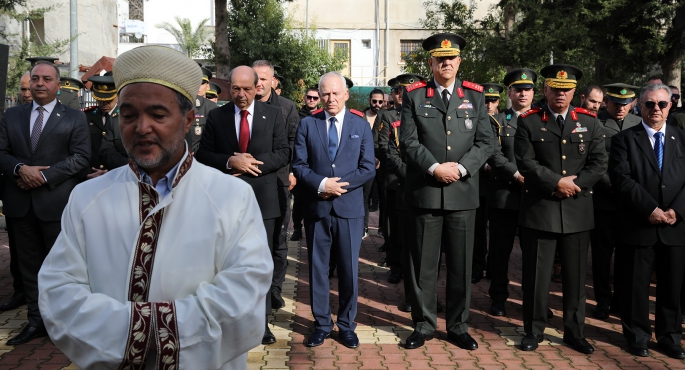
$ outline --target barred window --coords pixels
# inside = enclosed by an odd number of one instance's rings
[[[404,62],[404,56],[412,52],[421,48],[422,42],[421,40],[400,40],[400,49],[401,53],[400,58],[401,62]]]

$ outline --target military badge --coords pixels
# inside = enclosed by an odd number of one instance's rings
[[[473,109],[473,104],[467,101],[466,101],[462,103],[457,109]]]
[[[527,80],[527,76],[528,77],[524,72],[521,76],[521,80]]]
[[[582,143],[581,142],[578,146],[578,150],[579,154],[585,154],[586,150],[586,144]]]
[[[625,95],[627,94],[627,90],[626,89],[622,89],[621,91],[620,89],[620,93],[621,95]]]
[[[541,127],[540,130],[542,131],[546,131],[548,130],[544,127]]]
[[[195,126],[194,131],[195,135],[199,135],[198,136],[202,134],[202,126]]]
[[[494,89],[493,88],[489,88],[488,92],[490,93],[494,93]]]
[[[514,128],[512,126],[508,124],[506,127],[509,128]]]
[[[451,48],[451,46],[452,46],[450,41],[446,39],[441,42],[441,48]]]
[[[557,71],[556,78],[559,79],[568,79],[568,73],[566,71],[562,70],[561,69],[558,73]]]
[[[466,129],[470,129],[469,130],[473,128],[473,124],[471,119],[467,118],[465,121],[465,125]]]
[[[507,114],[506,117],[507,120],[511,120],[512,118],[512,114]]]

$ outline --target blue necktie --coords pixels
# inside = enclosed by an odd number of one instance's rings
[[[654,150],[660,171],[662,170],[663,160],[664,149],[662,139],[663,133],[657,131],[654,135],[655,141],[654,146]]]
[[[328,149],[331,160],[334,160],[337,152],[338,146],[338,135],[337,130],[335,124],[336,120],[335,116],[330,118],[330,123],[328,135]]]

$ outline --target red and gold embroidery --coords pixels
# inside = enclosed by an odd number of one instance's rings
[[[129,334],[123,360],[119,368],[121,370],[136,370],[143,369],[145,360],[149,347],[149,343],[152,332],[152,303],[146,302],[131,302],[131,321],[129,325]]]
[[[157,369],[170,370],[175,370],[179,369],[179,351],[180,347],[177,322],[175,312],[175,305],[173,301],[168,302],[162,302],[154,303],[155,310],[155,319],[157,330],[157,347],[158,351],[157,358]]]

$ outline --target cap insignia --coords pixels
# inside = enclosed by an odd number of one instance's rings
[[[561,79],[568,79],[568,75],[566,71],[562,70],[561,70],[557,73],[556,78]]]
[[[495,92],[494,91],[494,89],[493,88],[489,88],[488,92],[491,93]]]
[[[106,90],[108,90],[108,86],[106,85],[99,85],[98,88],[100,90],[108,91]]]
[[[65,86],[70,86],[70,82],[68,81],[66,81],[64,82]]]
[[[451,48],[452,45],[450,41],[446,39],[441,42],[441,48]]]
[[[523,80],[526,80],[528,76],[524,73],[521,75],[521,79]]]
[[[622,89],[620,92],[621,95],[625,95],[627,94],[627,90],[626,89]]]

